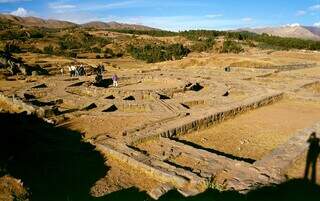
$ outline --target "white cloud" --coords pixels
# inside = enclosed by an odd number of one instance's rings
[[[76,5],[69,4],[65,4],[56,2],[54,3],[49,3],[49,8],[54,9],[69,9],[76,8]]]
[[[252,18],[248,17],[240,19],[244,22],[252,22],[254,20]]]
[[[320,11],[320,4],[316,4],[318,5],[314,5],[310,7],[309,6],[309,10],[316,11]]]
[[[69,13],[72,11],[77,9],[77,5],[65,3],[65,1],[58,1],[56,2],[52,2],[48,4],[49,9],[51,9],[53,13],[56,13],[60,15],[60,14]]]
[[[70,10],[77,11],[85,11],[106,10],[117,9],[138,6],[138,2],[142,1],[140,0],[133,0],[121,1],[113,3],[91,3],[93,2],[88,3],[82,2],[75,4],[69,4],[62,0],[63,1],[58,1],[49,3],[48,6],[53,12],[58,13],[69,12]]]
[[[307,14],[307,12],[303,10],[298,10],[300,11],[297,11],[295,15],[298,16],[303,16]]]
[[[0,0],[0,3],[12,3],[19,2],[28,1],[32,1],[30,0]]]
[[[216,18],[224,16],[221,14],[209,14],[204,17],[211,18]]]
[[[313,25],[317,27],[320,27],[320,21],[313,24]]]
[[[137,3],[137,1],[133,0],[129,1],[124,1],[115,3],[111,3],[102,5],[101,4],[102,8],[107,9],[124,8],[127,7],[133,4]]]
[[[29,12],[25,9],[21,7],[16,10],[11,12],[10,14],[13,15],[23,17],[25,17],[29,15]]]
[[[306,10],[298,10],[295,14],[295,16],[300,17],[298,16],[303,16],[308,14],[313,16],[318,14],[317,13],[319,10],[320,12],[320,4],[315,4],[317,5],[309,6],[311,7],[304,9]]]
[[[291,24],[287,24],[284,26],[289,27],[297,27],[301,25],[298,23],[293,23]]]

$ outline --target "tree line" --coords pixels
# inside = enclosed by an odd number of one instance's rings
[[[132,45],[129,46],[127,51],[131,54],[131,56],[137,59],[146,61],[148,63],[152,63],[170,60],[177,60],[181,59],[186,56],[190,53],[190,50],[182,45],[183,44],[160,45],[152,44],[148,44],[140,47],[136,47]]]
[[[268,35],[269,34],[257,34],[245,31],[235,32],[208,30],[195,30],[176,32],[160,30],[121,30],[113,29],[109,31],[133,34],[134,35],[148,35],[156,37],[180,36],[186,38],[192,42],[186,47],[181,44],[143,44],[127,45],[126,50],[120,53],[115,53],[110,49],[105,46],[113,42],[111,38],[92,35],[81,29],[52,29],[44,28],[34,29],[30,28],[28,29],[8,28],[4,24],[0,24],[0,38],[0,42],[8,43],[3,47],[8,51],[14,53],[19,53],[24,51],[54,55],[58,55],[70,57],[77,57],[77,53],[97,53],[97,58],[106,58],[121,57],[124,53],[128,54],[137,59],[143,60],[150,63],[163,61],[180,59],[192,52],[207,52],[212,50],[218,37],[224,37],[224,42],[219,52],[226,53],[239,53],[244,51],[243,44],[254,47],[282,50],[298,49],[315,50],[320,50],[320,41],[307,40],[295,38],[286,38]],[[41,49],[30,44],[30,40],[39,40],[52,41],[52,43]]]
[[[193,30],[177,32],[163,31],[153,30],[149,31],[127,30],[117,30],[113,29],[112,31],[116,31],[117,32],[134,34],[139,35],[148,35],[160,37],[177,36],[183,36],[193,41],[199,41],[202,39],[210,40],[213,41],[216,37],[223,36],[230,40],[246,41],[249,43],[255,42],[259,43],[258,47],[266,47],[272,49],[281,49],[285,50],[294,49],[317,50],[320,50],[320,41],[309,40],[296,38],[291,38],[274,36],[266,34],[258,34],[246,31],[234,32],[223,31],[209,30]]]

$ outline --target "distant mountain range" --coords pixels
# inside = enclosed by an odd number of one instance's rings
[[[320,27],[305,26],[297,25],[286,25],[288,26],[274,27],[261,28],[253,29],[249,28],[245,29],[240,29],[238,30],[253,32],[259,34],[265,33],[270,35],[284,37],[289,37],[305,39],[316,40],[320,40]]]
[[[33,27],[54,28],[59,28],[80,27],[90,28],[105,29],[124,29],[145,30],[155,30],[157,29],[151,27],[140,25],[132,24],[128,24],[113,22],[107,22],[109,23],[97,21],[83,24],[78,24],[66,21],[54,20],[48,19],[50,20],[45,20],[40,18],[34,17],[20,17],[12,15],[6,14],[0,14],[0,22],[6,22],[15,25],[20,25],[26,27]]]
[[[115,22],[107,22],[95,21],[83,24],[78,24],[66,21],[56,20],[47,20],[35,17],[20,17],[12,15],[6,14],[0,14],[0,23],[9,23],[13,25],[18,25],[26,27],[33,27],[56,28],[83,27],[85,28],[108,29],[122,29],[126,30],[130,29],[137,30],[160,30],[158,29],[146,26],[134,24],[127,24]],[[239,29],[235,31],[247,31],[259,34],[266,33],[270,35],[278,36],[283,37],[291,37],[305,39],[316,40],[320,41],[320,27],[304,26],[297,25],[290,25],[278,27],[254,28],[249,28]]]

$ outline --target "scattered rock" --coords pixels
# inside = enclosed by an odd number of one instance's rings
[[[47,85],[45,84],[42,84],[32,87],[34,89],[47,88]]]

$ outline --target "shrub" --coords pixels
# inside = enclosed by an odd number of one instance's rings
[[[60,38],[59,45],[61,50],[79,49],[81,47],[81,43],[78,43],[80,42],[74,40],[71,38],[65,37],[67,38],[61,39]]]
[[[63,50],[81,49],[90,50],[96,53],[100,53],[101,52],[100,48],[97,47],[91,48],[93,46],[100,46],[98,47],[104,46],[110,43],[110,40],[106,38],[97,37],[92,35],[85,32],[76,32],[78,33],[64,35],[59,41],[60,49]]]
[[[256,45],[253,41],[249,40],[248,39],[247,44],[249,47],[256,47]]]
[[[44,47],[43,52],[44,54],[53,55],[54,53],[54,47],[51,45]]]
[[[210,38],[200,41],[194,43],[196,44],[192,45],[191,49],[192,51],[201,52],[209,51],[213,49],[213,45],[215,44],[215,39],[214,38]]]
[[[44,32],[40,30],[36,29],[33,29],[29,31],[30,38],[35,38],[36,39],[45,37],[44,36]]]
[[[237,54],[244,51],[240,44],[237,43],[237,42],[229,40],[225,40],[227,41],[224,41],[223,46],[221,52],[222,53],[235,53]]]
[[[6,52],[13,53],[20,53],[21,51],[21,49],[18,44],[9,42],[8,44],[7,42],[4,48],[5,53]]]
[[[6,30],[0,33],[0,40],[15,40],[24,41],[28,39],[29,38],[27,33],[24,31],[22,31],[18,29],[8,29],[10,30]]]
[[[101,49],[97,47],[93,47],[92,49],[91,47],[91,52],[96,53],[101,53]]]
[[[77,58],[77,53],[75,52],[70,51],[72,52],[66,52],[66,56],[69,57],[73,58]]]

